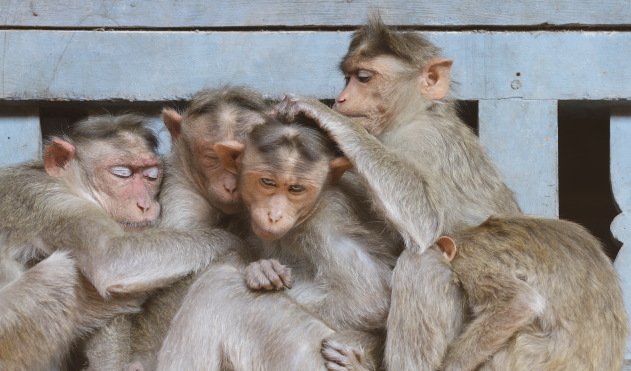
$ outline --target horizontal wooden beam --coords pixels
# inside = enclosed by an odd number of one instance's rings
[[[245,84],[273,96],[291,92],[331,99],[342,90],[344,79],[337,69],[338,62],[346,50],[350,32],[162,32],[20,31],[0,31],[0,100],[91,100],[167,101],[187,99],[199,89],[226,84]],[[628,53],[631,48],[631,32],[425,32],[426,36],[442,48],[446,57],[453,58],[454,94],[457,98],[474,100],[515,98],[545,100],[598,100],[631,99],[631,72]]]
[[[149,28],[186,28],[280,26],[355,26],[363,23],[370,8],[379,8],[387,24],[402,25],[435,26],[502,25],[522,26],[546,24],[553,25],[579,24],[590,25],[622,25],[631,23],[631,3],[627,0],[592,1],[588,0],[564,0],[531,2],[519,0],[496,1],[492,0],[446,0],[437,2],[401,0],[301,0],[288,1],[278,0],[238,0],[224,1],[188,0],[184,1],[162,0],[143,1],[139,0],[104,1],[100,0],[4,0],[0,6],[0,24],[6,26],[28,27]]]

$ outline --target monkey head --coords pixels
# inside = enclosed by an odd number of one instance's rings
[[[163,111],[164,122],[171,134],[176,152],[185,160],[179,165],[189,167],[187,174],[212,206],[227,214],[234,214],[243,210],[243,205],[237,186],[237,176],[223,166],[217,154],[217,146],[242,146],[246,136],[253,127],[265,122],[268,106],[260,94],[245,88],[233,87],[223,89],[205,90],[196,94],[191,105],[182,116],[174,110],[167,109]]]
[[[379,136],[390,123],[411,118],[405,116],[430,106],[434,100],[444,99],[449,89],[451,60],[438,58],[438,49],[422,37],[412,33],[401,33],[393,32],[384,25],[378,16],[373,15],[368,24],[354,34],[348,52],[340,64],[340,68],[345,77],[346,86],[336,99],[333,109],[355,120],[367,129],[372,135]]]
[[[306,220],[315,210],[323,190],[327,185],[338,181],[346,170],[352,166],[346,158],[333,156],[332,144],[324,134],[314,128],[291,124],[286,125],[272,119],[266,124],[253,129],[246,146],[219,145],[217,151],[225,167],[231,171],[239,174],[238,182],[242,198],[250,214],[253,231],[261,240],[274,240],[280,238],[293,228]]]
[[[110,116],[102,116],[91,118],[79,123],[69,139],[53,138],[44,150],[44,169],[49,176],[59,178],[69,187],[71,192],[98,204],[109,213],[114,220],[126,228],[134,228],[152,225],[160,215],[160,206],[158,199],[162,178],[162,165],[156,153],[157,140],[145,126],[148,122],[136,115],[123,115],[118,117]]]

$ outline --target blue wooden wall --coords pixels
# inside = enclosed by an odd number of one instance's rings
[[[558,101],[595,101],[610,110],[611,190],[620,213],[612,223],[611,233],[624,244],[614,262],[623,279],[627,304],[631,304],[631,145],[631,0],[490,1],[478,0],[413,1],[313,0],[288,1],[124,0],[115,1],[1,0],[0,9],[0,165],[12,164],[40,156],[39,107],[65,101],[103,103],[128,102],[159,105],[188,99],[195,91],[228,83],[246,84],[274,97],[290,92],[330,99],[342,90],[344,80],[336,68],[354,28],[363,23],[370,8],[379,8],[385,22],[419,32],[443,48],[443,55],[453,59],[454,97],[478,102],[479,136],[527,213],[559,217]]]

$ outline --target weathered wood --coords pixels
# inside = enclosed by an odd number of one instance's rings
[[[610,128],[610,164],[612,191],[616,202],[621,213],[616,216],[611,226],[611,230],[614,237],[623,244],[615,260],[615,266],[621,278],[623,291],[623,295],[629,318],[631,318],[631,148],[629,144],[631,140],[631,108],[626,107],[612,109]],[[631,361],[631,338],[627,343],[627,348],[625,358]]]
[[[564,0],[531,2],[518,0],[495,1],[491,0],[448,0],[437,2],[401,0],[293,0],[222,1],[188,0],[184,1],[158,0],[147,1],[135,0],[104,1],[100,0],[5,0],[0,7],[0,23],[9,26],[52,27],[154,27],[182,27],[187,28],[206,27],[281,26],[327,25],[332,26],[359,25],[364,22],[367,12],[372,8],[379,8],[385,21],[390,24],[405,25],[453,26],[466,25],[515,25],[564,24],[615,25],[631,23],[631,3],[626,0],[609,0],[602,2],[587,0]]]
[[[27,106],[23,107],[0,107],[0,166],[10,165],[36,159],[41,157],[41,134],[39,118],[39,109],[35,106]]]
[[[273,95],[294,92],[324,98],[334,97],[342,89],[344,81],[336,67],[347,47],[349,32],[171,32],[1,31],[0,58],[4,63],[0,73],[0,100],[37,100],[41,99],[158,101],[188,99],[192,93],[206,87],[230,83],[248,85]],[[430,32],[424,34],[444,49],[444,55],[455,60],[453,71],[454,79],[460,82],[456,96],[462,99],[496,99],[515,98],[552,100],[587,99],[631,99],[631,84],[620,83],[631,80],[627,51],[631,51],[631,33],[573,32],[516,33]]]
[[[558,115],[557,100],[512,100],[483,100],[479,102],[479,136],[488,153],[503,175],[508,186],[514,191],[520,206],[525,213],[557,218],[559,214],[558,183],[558,130],[557,119]]]

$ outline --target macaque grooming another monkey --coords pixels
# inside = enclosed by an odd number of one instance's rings
[[[385,26],[376,13],[353,36],[347,53],[339,65],[346,79],[346,86],[336,99],[333,110],[311,97],[287,96],[278,106],[279,113],[290,119],[298,114],[303,114],[317,122],[339,146],[365,185],[376,209],[405,240],[407,248],[398,259],[393,275],[391,308],[388,318],[388,331],[386,347],[386,367],[392,370],[434,370],[439,366],[454,328],[450,312],[425,311],[426,297],[438,301],[445,296],[441,289],[433,293],[417,264],[420,254],[440,236],[467,226],[478,225],[492,215],[508,215],[521,213],[511,191],[506,186],[475,135],[457,116],[456,103],[448,98],[452,60],[440,58],[438,48],[415,32],[397,32]],[[449,308],[448,300],[434,307]]]
[[[160,355],[160,369],[195,369],[203,364],[205,369],[223,369],[227,367],[240,370],[310,369],[377,369],[381,364],[384,329],[389,303],[391,270],[396,258],[392,244],[387,238],[363,225],[357,215],[362,212],[360,202],[347,195],[336,184],[350,164],[336,153],[336,147],[315,127],[296,122],[286,124],[270,119],[266,124],[254,128],[245,146],[222,145],[215,148],[225,168],[239,174],[238,186],[248,213],[241,223],[234,223],[235,230],[249,230],[248,244],[259,248],[251,252],[256,261],[243,269],[244,278],[237,268],[227,265],[212,267],[197,280],[173,323],[182,332],[194,335],[189,339],[167,337]],[[201,334],[198,321],[203,318],[205,323]],[[245,280],[252,291],[248,292],[243,286]]]
[[[598,241],[579,225],[566,221],[527,217],[492,217],[480,225],[438,238],[437,244],[441,251],[429,249],[423,256],[422,269],[450,269],[446,262],[450,261],[453,277],[448,274],[428,284],[449,288],[455,286],[462,290],[463,297],[457,294],[452,298],[456,303],[463,301],[470,310],[472,318],[464,324],[464,329],[449,346],[441,371],[493,370],[568,370],[621,370],[623,365],[627,321],[617,274]]]

